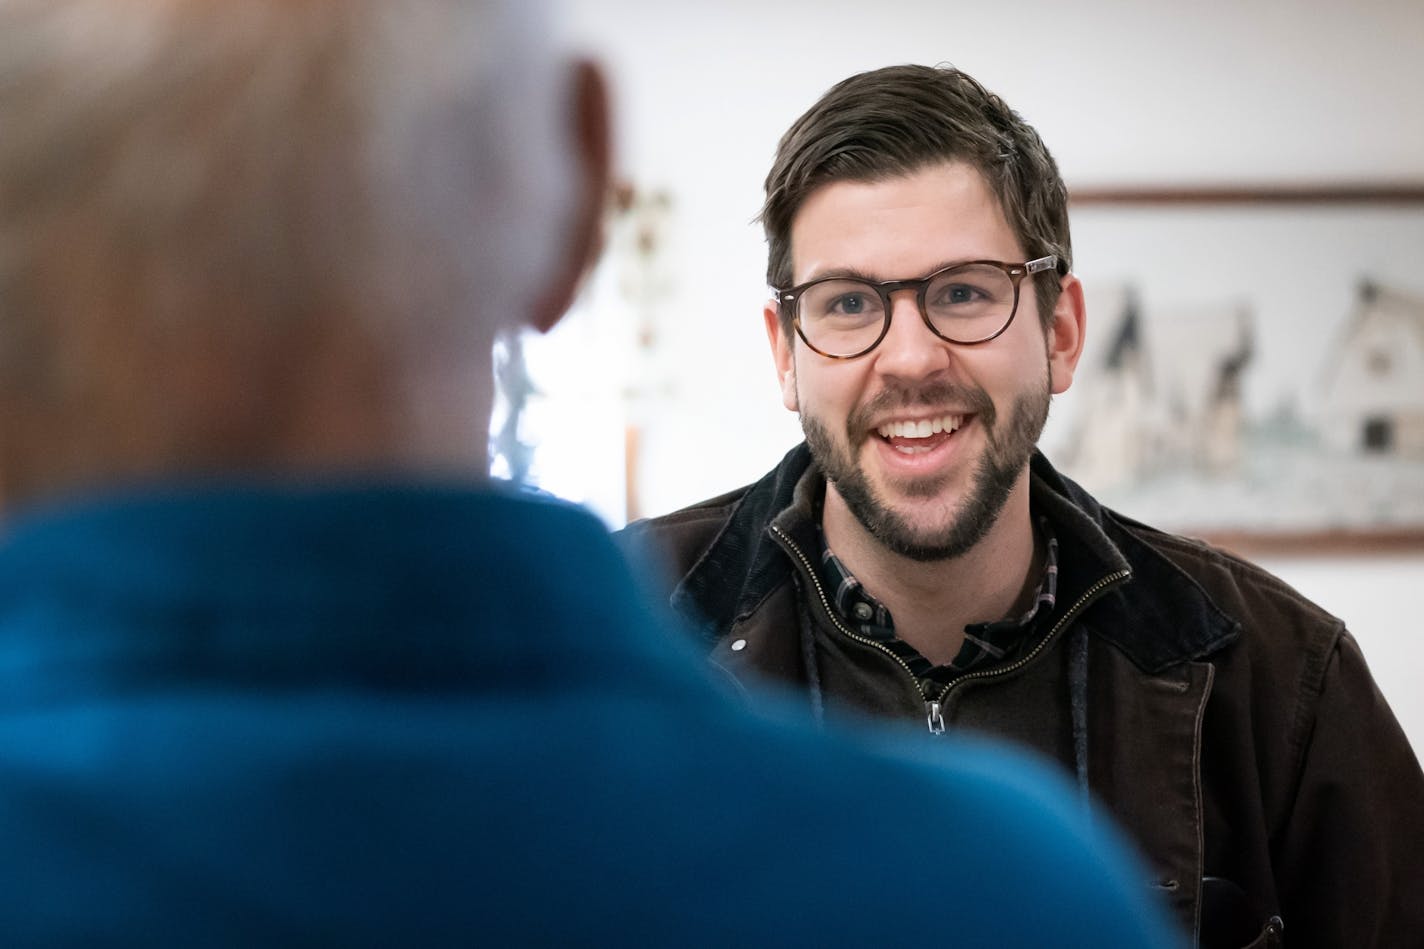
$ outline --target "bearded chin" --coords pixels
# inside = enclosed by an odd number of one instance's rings
[[[821,471],[865,530],[889,551],[918,562],[933,562],[961,557],[981,541],[996,522],[1032,454],[1047,417],[1051,390],[1046,386],[1018,395],[1002,429],[989,428],[988,447],[977,463],[969,492],[958,499],[937,500],[948,476],[921,479],[903,486],[902,495],[925,506],[925,513],[944,514],[946,508],[954,508],[951,516],[930,518],[942,526],[929,530],[916,526],[879,496],[849,448],[850,440],[838,443],[820,421],[803,413],[800,421],[810,450]]]

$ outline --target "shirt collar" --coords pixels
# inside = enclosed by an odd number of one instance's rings
[[[966,671],[1010,656],[1033,631],[1039,619],[1052,613],[1057,597],[1058,562],[1058,542],[1048,518],[1039,516],[1036,523],[1044,542],[1044,560],[1038,588],[1031,606],[1019,616],[971,624],[965,628],[965,641],[959,652],[948,665],[956,672]],[[893,619],[887,607],[865,589],[828,546],[821,530],[817,528],[819,576],[824,587],[832,592],[832,604],[840,619],[866,637],[882,642],[896,641]]]

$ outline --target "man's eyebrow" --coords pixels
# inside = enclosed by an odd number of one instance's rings
[[[798,285],[825,279],[853,279],[873,283],[878,282],[877,278],[866,272],[848,267],[837,267],[814,273],[805,280],[797,281]]]

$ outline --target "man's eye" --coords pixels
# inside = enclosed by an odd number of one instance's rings
[[[984,299],[985,295],[980,289],[968,284],[952,284],[941,288],[936,298],[936,302],[947,305],[966,304]]]
[[[830,309],[833,313],[843,313],[849,315],[857,315],[865,312],[868,308],[868,302],[865,294],[858,293],[842,294],[833,303]]]

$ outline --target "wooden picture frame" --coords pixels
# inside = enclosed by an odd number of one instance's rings
[[[1089,339],[1072,388],[1056,400],[1042,444],[1060,468],[1126,514],[1253,555],[1424,551],[1424,183],[1401,183],[1076,189],[1070,194],[1075,266],[1088,297]]]

